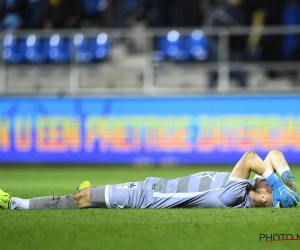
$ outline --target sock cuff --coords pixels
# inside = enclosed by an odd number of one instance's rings
[[[18,209],[25,210],[29,209],[29,204],[30,200],[28,199],[23,199],[16,197],[12,197],[11,200],[11,204],[10,208],[11,210]]]
[[[95,187],[91,187],[90,192],[90,203],[92,207],[103,208],[107,208],[106,199],[106,186],[97,186]]]
[[[268,167],[267,167],[263,174],[262,173],[262,177],[265,179],[268,179],[274,172]]]

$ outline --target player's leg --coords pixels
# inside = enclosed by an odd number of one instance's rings
[[[280,150],[275,149],[275,150],[270,151],[266,158],[265,158],[264,162],[266,162],[266,164],[274,169],[274,171],[277,171],[279,175],[280,175],[283,182],[289,187],[295,191],[296,189],[295,181],[289,166],[283,154]]]
[[[266,171],[267,167],[266,163],[253,151],[247,151],[238,162],[233,169],[231,173],[231,177],[242,178],[248,179],[250,176],[251,171],[255,172],[257,174],[262,175]]]
[[[282,174],[279,172],[283,172],[286,170],[290,170],[289,166],[283,154],[280,150],[275,149],[275,150],[270,151],[267,156],[264,160],[267,164],[270,168],[271,167],[280,174]]]
[[[29,205],[28,209],[59,209],[92,208],[136,208],[140,207],[140,201],[145,199],[141,198],[144,193],[144,186],[143,182],[130,182],[122,184],[101,186],[91,187],[80,189],[73,195],[61,196],[53,196],[33,198],[29,200]],[[12,203],[13,205],[14,198],[12,198]]]
[[[74,194],[63,196],[51,196],[39,197],[28,199],[23,199],[15,197],[11,197],[8,193],[3,192],[2,197],[0,191],[0,208],[9,209],[28,209],[32,210],[41,209],[60,209],[93,208],[138,208],[147,206],[145,196],[147,192],[144,189],[144,182],[130,182],[122,184],[91,187],[87,187],[80,189]]]
[[[156,183],[158,178],[147,178],[146,181],[133,182],[129,182],[120,184],[112,185],[100,186],[87,188],[80,190],[72,196],[76,205],[76,208],[88,208],[92,207],[103,208],[143,208],[150,207],[153,202],[154,183]]]
[[[27,209],[31,210],[44,209],[75,209],[76,207],[72,195],[70,194],[71,195],[61,196],[51,196],[37,197],[28,199],[24,199],[16,197],[12,197],[11,200],[10,210],[20,209],[27,210]]]
[[[79,190],[74,194],[63,196],[51,196],[37,197],[29,199],[24,199],[16,197],[11,197],[10,194],[3,192],[5,191],[0,190],[0,208],[13,210],[16,209],[21,209],[25,210],[30,209],[30,210],[43,209],[65,209],[88,208],[94,207],[103,208],[107,208],[105,200],[105,186],[91,187],[86,187],[81,184]]]

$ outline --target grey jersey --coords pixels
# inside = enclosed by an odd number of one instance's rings
[[[230,173],[226,172],[200,172],[189,176],[171,179],[152,177],[147,178],[144,182],[129,183],[107,186],[107,206],[114,208],[123,208],[127,207],[136,208],[175,208],[181,207],[186,208],[190,207],[199,208],[224,208],[229,207],[240,208],[255,207],[251,199],[249,193],[251,185],[248,179],[234,178],[230,177]]]
[[[201,172],[192,175],[175,179],[159,179],[155,187],[154,194],[153,193],[154,200],[153,207],[157,208],[172,207],[192,207],[201,208],[234,207],[252,207],[254,205],[249,195],[249,191],[250,185],[249,180],[244,179],[230,178],[230,173],[226,172]]]

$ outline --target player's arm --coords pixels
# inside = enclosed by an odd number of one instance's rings
[[[264,161],[268,166],[271,166],[274,170],[274,172],[278,172],[278,173],[280,176],[285,185],[286,185],[293,190],[297,192],[295,182],[294,177],[286,160],[283,154],[280,150],[275,149],[275,150],[270,151]]]
[[[266,162],[265,162],[253,151],[247,151],[236,165],[231,173],[231,177],[238,178],[249,179],[251,171],[255,172],[257,174],[262,176],[268,183],[272,187],[274,195],[273,196],[273,201],[275,207],[281,203],[283,207],[287,207],[296,206],[299,200],[297,194],[283,184],[274,172],[273,167],[269,168]]]

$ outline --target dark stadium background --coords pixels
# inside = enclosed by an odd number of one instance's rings
[[[229,0],[224,1],[112,0],[33,0],[23,1],[1,1],[1,50],[0,91],[2,95],[0,102],[0,163],[70,163],[155,165],[190,164],[234,164],[246,150],[256,150],[263,157],[273,148],[282,149],[291,163],[299,163],[300,138],[299,125],[299,31],[298,27],[300,6],[297,1],[272,1]]]
[[[149,176],[176,177],[209,170],[230,171],[245,151],[254,150],[263,158],[271,150],[277,148],[283,151],[293,170],[298,186],[300,158],[300,39],[300,2],[295,0],[58,0],[0,0],[0,188],[17,196],[28,198],[36,196],[73,193],[81,181],[90,180],[95,185],[141,180]],[[8,211],[0,211],[0,242],[8,248],[19,249],[42,249],[89,248],[116,249],[122,247],[126,249],[154,249],[199,248],[199,242],[207,249],[223,248],[228,249],[242,246],[246,249],[265,248],[264,242],[259,241],[259,234],[283,233],[297,235],[298,225],[297,208],[278,211],[270,208],[265,210],[229,211],[210,210],[116,211],[96,210],[64,211],[19,211],[13,214]],[[266,243],[269,249],[279,249],[281,243]],[[295,241],[284,247],[297,249],[299,243]]]

